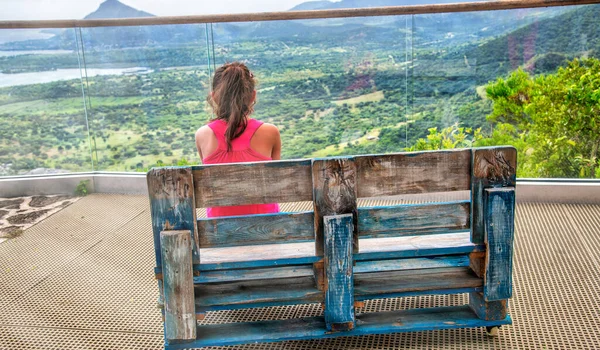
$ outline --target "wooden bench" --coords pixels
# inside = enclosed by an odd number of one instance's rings
[[[490,332],[512,321],[507,312],[507,300],[512,294],[512,249],[514,221],[516,151],[512,146],[442,151],[283,161],[158,168],[147,174],[157,266],[155,271],[164,305],[165,348],[172,349],[399,332],[487,326]],[[324,316],[296,319],[202,325],[197,324],[209,311],[299,304],[321,303]],[[356,313],[354,308],[371,299],[469,292],[469,305],[368,313]],[[314,211],[197,219],[197,208],[231,205],[298,202],[311,200]],[[470,190],[470,200],[371,207],[358,207],[358,199]]]

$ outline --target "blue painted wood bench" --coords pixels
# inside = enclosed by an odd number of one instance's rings
[[[516,150],[512,146],[441,151],[301,160],[159,168],[151,170],[147,175],[157,267],[155,271],[163,304],[165,347],[171,349],[346,336],[471,327],[488,327],[489,332],[512,322],[507,310],[507,301],[512,295],[512,249],[514,221]],[[322,303],[324,316],[285,320],[203,325],[196,324],[209,311],[299,304]],[[358,314],[354,308],[369,299],[469,292],[469,305]],[[312,201],[314,211],[197,219],[196,209],[217,206]],[[357,207],[357,199],[450,191],[471,191],[470,200],[374,207]]]

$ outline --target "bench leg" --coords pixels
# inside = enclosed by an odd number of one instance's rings
[[[353,268],[353,218],[352,214],[344,214],[324,217],[324,231],[325,235],[324,250],[324,264],[325,276],[324,280],[325,298],[325,308],[324,313],[327,330],[332,331],[342,331],[354,329],[355,324],[354,301]]]
[[[186,230],[178,231],[164,231],[160,232],[161,253],[163,265],[163,282],[164,304],[165,326],[165,335],[167,342],[176,342],[196,340],[196,320],[193,278],[191,238],[190,231]]]
[[[508,299],[512,297],[512,255],[514,231],[514,217],[515,197],[514,188],[510,187],[504,188],[491,188],[485,190],[484,204],[485,208],[485,239],[487,251],[485,262],[484,287],[483,292],[484,296],[484,300],[488,302]]]
[[[507,316],[507,300],[491,301],[485,301],[483,293],[473,292],[469,294],[469,306],[471,309],[480,319],[489,321],[496,320],[504,320]]]
[[[514,188],[510,187],[503,188],[490,188],[484,190],[484,237],[487,251],[484,256],[471,254],[471,268],[484,279],[483,293],[469,293],[469,305],[479,318],[486,320],[504,320],[507,316],[507,308],[508,300],[512,295],[512,252],[514,232],[514,207],[515,201]]]

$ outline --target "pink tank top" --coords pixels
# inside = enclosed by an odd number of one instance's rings
[[[230,163],[245,162],[268,161],[273,159],[261,154],[253,150],[250,146],[250,142],[255,132],[263,123],[257,120],[248,118],[246,130],[237,138],[231,141],[231,150],[227,152],[227,146],[225,134],[227,127],[227,123],[222,120],[217,120],[208,124],[214,133],[218,142],[218,149],[203,159],[203,164],[211,164]],[[234,206],[226,206],[207,208],[207,217],[213,217],[243,215],[273,213],[279,212],[279,207],[276,202],[271,204],[258,204]]]

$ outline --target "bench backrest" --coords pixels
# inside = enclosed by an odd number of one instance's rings
[[[358,238],[366,238],[426,234],[456,230],[473,230],[473,243],[483,243],[482,221],[483,189],[487,187],[515,185],[516,151],[513,147],[484,148],[419,152],[316,159],[178,167],[154,169],[149,172],[148,181],[152,207],[155,242],[161,230],[170,229],[174,230],[185,229],[194,232],[193,245],[195,263],[199,263],[198,248],[297,242],[315,240],[316,255],[322,255],[323,241],[323,217],[329,215],[354,214],[354,252],[358,252]],[[297,202],[313,201],[313,211],[242,216],[234,217],[196,219],[196,208],[250,204]],[[472,200],[416,205],[358,208],[357,199],[366,198],[449,191],[471,191]],[[157,261],[160,262],[160,255],[157,250]]]

